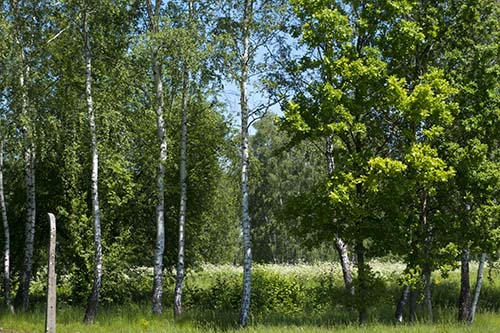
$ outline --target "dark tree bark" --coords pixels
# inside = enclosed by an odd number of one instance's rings
[[[458,320],[464,322],[468,321],[470,316],[471,296],[470,280],[469,271],[470,251],[467,249],[463,251],[461,261],[461,275],[460,292],[458,304]]]
[[[410,322],[414,323],[417,319],[417,305],[418,291],[414,288],[410,288],[410,293],[409,300],[410,298],[409,310],[409,314]]]
[[[421,203],[420,216],[419,218],[421,227],[423,231],[425,248],[424,252],[425,256],[424,260],[425,260],[423,267],[422,275],[424,283],[424,298],[425,304],[427,311],[428,320],[433,323],[432,293],[431,295],[431,276],[432,272],[430,260],[430,255],[432,235],[431,234],[431,228],[428,221],[428,191],[424,188],[421,192]]]
[[[428,264],[424,266],[423,276],[424,282],[424,293],[425,303],[427,310],[428,320],[432,323],[434,318],[433,315],[432,299],[431,288],[431,273],[430,265]]]
[[[357,288],[356,292],[358,296],[359,303],[358,304],[358,309],[359,315],[358,320],[360,325],[364,325],[367,323],[368,315],[368,309],[366,305],[363,301],[366,297],[368,273],[367,269],[367,265],[365,261],[364,247],[362,243],[358,243],[356,246],[356,255],[358,271],[359,288]]]

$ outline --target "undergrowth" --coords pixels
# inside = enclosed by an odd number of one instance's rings
[[[357,315],[354,303],[344,290],[341,273],[335,264],[299,265],[290,266],[278,265],[255,265],[253,273],[251,328],[244,330],[250,332],[424,332],[498,332],[500,319],[497,313],[500,302],[500,286],[497,272],[493,271],[485,281],[479,305],[480,312],[474,325],[468,326],[456,322],[456,308],[459,285],[459,272],[452,272],[445,278],[438,273],[434,273],[432,289],[435,312],[435,324],[426,323],[423,307],[418,310],[419,319],[416,324],[399,326],[393,324],[394,304],[400,293],[398,278],[402,268],[399,264],[373,263],[374,271],[379,283],[373,285],[374,299],[370,301],[369,324],[366,328],[356,325]],[[198,269],[189,271],[186,277],[183,302],[185,314],[182,318],[173,320],[171,303],[174,278],[167,273],[164,298],[165,304],[164,315],[154,316],[150,313],[149,296],[151,277],[148,269],[139,269],[121,280],[115,276],[111,284],[105,286],[96,324],[89,326],[81,325],[85,304],[75,302],[75,298],[71,293],[72,287],[66,283],[72,279],[61,277],[58,289],[58,332],[230,332],[238,330],[237,323],[241,293],[241,269],[227,265],[218,266],[206,265]],[[41,274],[33,283],[32,294],[32,309],[26,313],[12,315],[4,309],[0,311],[0,332],[42,332],[44,320],[44,278]]]

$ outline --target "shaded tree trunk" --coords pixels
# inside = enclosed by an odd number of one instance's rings
[[[427,310],[428,320],[433,323],[433,309],[432,304],[431,283],[431,273],[430,264],[429,266],[428,264],[424,266],[423,276],[424,280],[424,293],[425,303]]]
[[[188,107],[189,73],[186,67],[184,75],[182,98],[181,134],[180,171],[181,194],[179,218],[179,233],[178,256],[177,273],[174,297],[174,316],[178,316],[182,315],[182,299],[183,283],[185,272],[185,265],[184,261],[185,251],[185,226],[186,214],[187,192],[187,177],[186,166],[187,144],[187,117]],[[190,1],[190,8],[192,5]]]
[[[248,174],[249,152],[249,139],[248,126],[249,118],[247,89],[248,77],[248,69],[250,57],[250,26],[252,22],[253,8],[253,0],[245,0],[243,6],[242,28],[243,34],[243,51],[241,55],[241,63],[240,94],[241,124],[241,206],[241,223],[243,239],[244,258],[243,277],[243,287],[241,307],[239,322],[240,326],[247,327],[250,313],[251,291],[251,268],[252,264],[251,243],[251,234],[248,201]]]
[[[410,289],[410,293],[409,298],[410,302],[409,307],[409,314],[410,322],[415,322],[417,319],[417,305],[418,291],[413,287],[411,288]]]
[[[156,220],[156,241],[154,253],[154,271],[152,301],[152,313],[157,314],[162,313],[163,285],[163,258],[165,247],[164,197],[164,188],[165,166],[167,158],[167,144],[165,124],[163,113],[164,111],[164,99],[163,94],[162,71],[161,65],[157,53],[159,51],[153,51],[153,70],[155,93],[155,101],[157,128],[157,133],[159,144],[159,155],[157,177],[156,181],[157,193]],[[153,8],[151,0],[147,0],[148,22],[148,31],[152,33],[158,33],[159,29],[159,19],[162,0],[156,0]]]
[[[360,325],[365,325],[367,321],[368,317],[368,310],[366,304],[363,300],[366,299],[367,278],[367,264],[365,263],[365,259],[364,248],[362,243],[358,243],[356,246],[356,256],[357,260],[358,272],[359,287],[356,292],[358,295],[358,301],[359,299],[358,307],[359,315],[358,320]]]
[[[4,233],[4,281],[3,285],[4,291],[4,301],[6,306],[11,310],[10,293],[10,232],[8,220],[7,216],[7,212],[4,189],[3,170],[4,172],[4,160],[3,156],[4,152],[4,143],[3,139],[0,143],[0,206],[2,219],[3,223]]]
[[[467,249],[463,251],[461,261],[461,275],[460,292],[458,304],[458,320],[464,322],[468,321],[470,314],[471,297],[470,282],[469,271],[470,251]]]
[[[482,285],[484,267],[486,259],[486,253],[482,253],[481,256],[479,264],[478,269],[477,277],[474,292],[473,299],[472,299],[470,311],[468,319],[469,323],[473,323],[475,318],[475,314],[479,298]]]
[[[421,193],[421,203],[420,216],[419,218],[421,227],[423,231],[424,236],[425,248],[425,258],[426,262],[423,267],[422,275],[424,282],[424,297],[425,303],[427,310],[428,319],[431,323],[433,320],[432,298],[431,289],[431,272],[432,274],[431,265],[429,262],[430,258],[431,240],[431,230],[430,226],[428,222],[428,194],[426,189],[423,189]]]
[[[91,59],[92,57],[90,39],[90,31],[88,22],[89,18],[88,12],[85,10],[83,17],[84,49],[85,71],[85,93],[91,140],[91,159],[92,163],[91,172],[91,194],[94,235],[94,259],[93,282],[92,289],[88,299],[84,319],[84,324],[90,324],[94,322],[97,314],[97,309],[102,280],[102,250],[101,227],[98,188],[98,150],[95,112],[93,104],[92,91],[92,66]]]
[[[33,125],[28,110],[28,97],[26,83],[28,80],[30,69],[24,50],[24,46],[22,42],[20,25],[22,19],[19,13],[19,6],[18,1],[12,1],[12,7],[14,12],[15,22],[15,43],[19,51],[19,59],[22,67],[19,71],[20,111],[20,121],[22,129],[24,144],[24,151],[23,155],[27,202],[27,216],[25,227],[25,236],[24,255],[18,289],[16,295],[14,302],[17,308],[25,312],[29,306],[29,292],[31,279],[33,259],[35,230],[36,216],[35,175],[35,160],[36,160]]]
[[[399,323],[403,323],[404,308],[405,308],[408,302],[410,292],[410,288],[408,285],[404,285],[402,291],[402,292],[396,307],[395,318],[396,322]]]

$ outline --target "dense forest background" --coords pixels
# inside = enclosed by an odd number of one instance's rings
[[[469,279],[469,260],[496,259],[499,246],[500,132],[500,3],[495,0],[406,0],[174,1],[94,0],[0,1],[0,194],[4,235],[0,240],[4,255],[4,296],[6,305],[28,310],[30,281],[46,272],[49,211],[57,215],[57,274],[64,279],[69,304],[87,304],[86,321],[93,322],[100,293],[110,303],[127,277],[152,266],[153,312],[162,312],[163,279],[175,279],[175,313],[180,315],[184,272],[205,263],[245,265],[240,325],[248,323],[252,263],[339,262],[346,294],[364,324],[369,307],[376,303],[378,277],[370,265],[371,258],[390,258],[406,266],[398,280],[403,292],[397,302],[396,320],[402,320],[402,308],[415,301],[418,289],[432,321],[431,273],[461,267],[459,319],[469,321],[473,297]]]

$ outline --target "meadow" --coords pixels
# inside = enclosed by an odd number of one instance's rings
[[[57,332],[180,332],[284,332],[498,332],[500,325],[500,273],[494,268],[488,270],[488,277],[485,279],[475,323],[470,326],[456,322],[456,304],[458,296],[459,274],[455,270],[444,276],[437,272],[433,274],[433,298],[435,309],[435,323],[426,322],[423,309],[419,309],[420,318],[413,324],[396,325],[393,321],[394,303],[399,294],[398,277],[404,266],[397,263],[371,262],[380,283],[374,285],[373,304],[370,308],[369,325],[360,327],[356,322],[357,316],[352,304],[345,295],[342,287],[341,272],[336,264],[294,265],[258,265],[254,266],[252,315],[250,327],[242,330],[237,327],[238,312],[241,289],[241,269],[228,265],[205,265],[187,274],[184,300],[185,314],[179,319],[174,320],[170,303],[173,278],[166,278],[165,301],[167,305],[162,316],[153,316],[150,312],[147,287],[151,279],[149,269],[133,275],[122,274],[122,280],[115,279],[112,286],[103,287],[103,298],[96,323],[88,326],[82,324],[84,308],[72,299],[71,288],[67,284],[70,279],[61,278],[58,293]],[[33,284],[33,307],[29,312],[14,315],[3,309],[0,313],[0,332],[44,332],[43,274]],[[111,287],[118,288],[114,290],[115,298],[111,297]],[[473,264],[471,271],[476,270]]]

